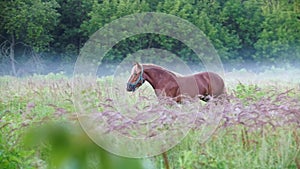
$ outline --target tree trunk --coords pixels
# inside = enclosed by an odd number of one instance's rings
[[[15,48],[15,39],[14,35],[11,35],[10,51],[9,57],[10,57],[12,72],[15,77],[17,75],[15,63],[15,50],[14,52]]]

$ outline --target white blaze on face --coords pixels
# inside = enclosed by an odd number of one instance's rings
[[[139,73],[137,72],[141,71],[139,65],[137,64],[135,64],[135,73]]]
[[[138,64],[136,64],[132,67],[131,72],[131,74],[128,80],[128,83],[131,84],[136,83],[136,80],[134,79],[136,79],[138,74],[139,68]]]
[[[136,66],[137,65],[133,66],[131,70],[131,74],[129,78],[129,83],[131,80],[131,78],[132,80],[136,71]]]
[[[131,75],[134,75],[138,73],[139,69],[137,64],[135,64],[132,69],[131,71]]]
[[[131,73],[131,75],[133,75],[135,71],[136,67],[136,65],[132,68]]]

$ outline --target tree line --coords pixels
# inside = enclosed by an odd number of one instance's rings
[[[239,66],[249,63],[259,64],[266,63],[274,64],[281,63],[296,64],[300,59],[300,0],[294,0],[169,0],[45,0],[0,0],[0,56],[1,64],[0,73],[17,75],[23,72],[34,70],[34,72],[43,73],[46,67],[53,67],[52,71],[57,71],[65,68],[67,64],[73,64],[85,43],[91,35],[105,25],[117,19],[130,14],[145,12],[160,12],[174,15],[189,21],[203,31],[216,49],[223,63]],[[167,36],[151,34],[145,34],[125,39],[114,46],[107,54],[104,61],[118,63],[127,55],[138,50],[150,48],[159,48],[172,51],[188,63],[192,63],[195,59],[196,55],[186,46],[180,42]]]

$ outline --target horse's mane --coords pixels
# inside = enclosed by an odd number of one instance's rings
[[[149,66],[157,68],[165,71],[170,73],[171,74],[176,77],[181,77],[182,75],[178,73],[167,69],[161,66],[153,64],[142,64],[145,66]]]

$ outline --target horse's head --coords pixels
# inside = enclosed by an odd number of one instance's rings
[[[127,91],[132,91],[132,92],[134,91],[142,85],[145,81],[145,79],[143,77],[144,69],[143,71],[143,66],[141,64],[137,63],[136,62],[132,69],[131,74],[127,83]]]

